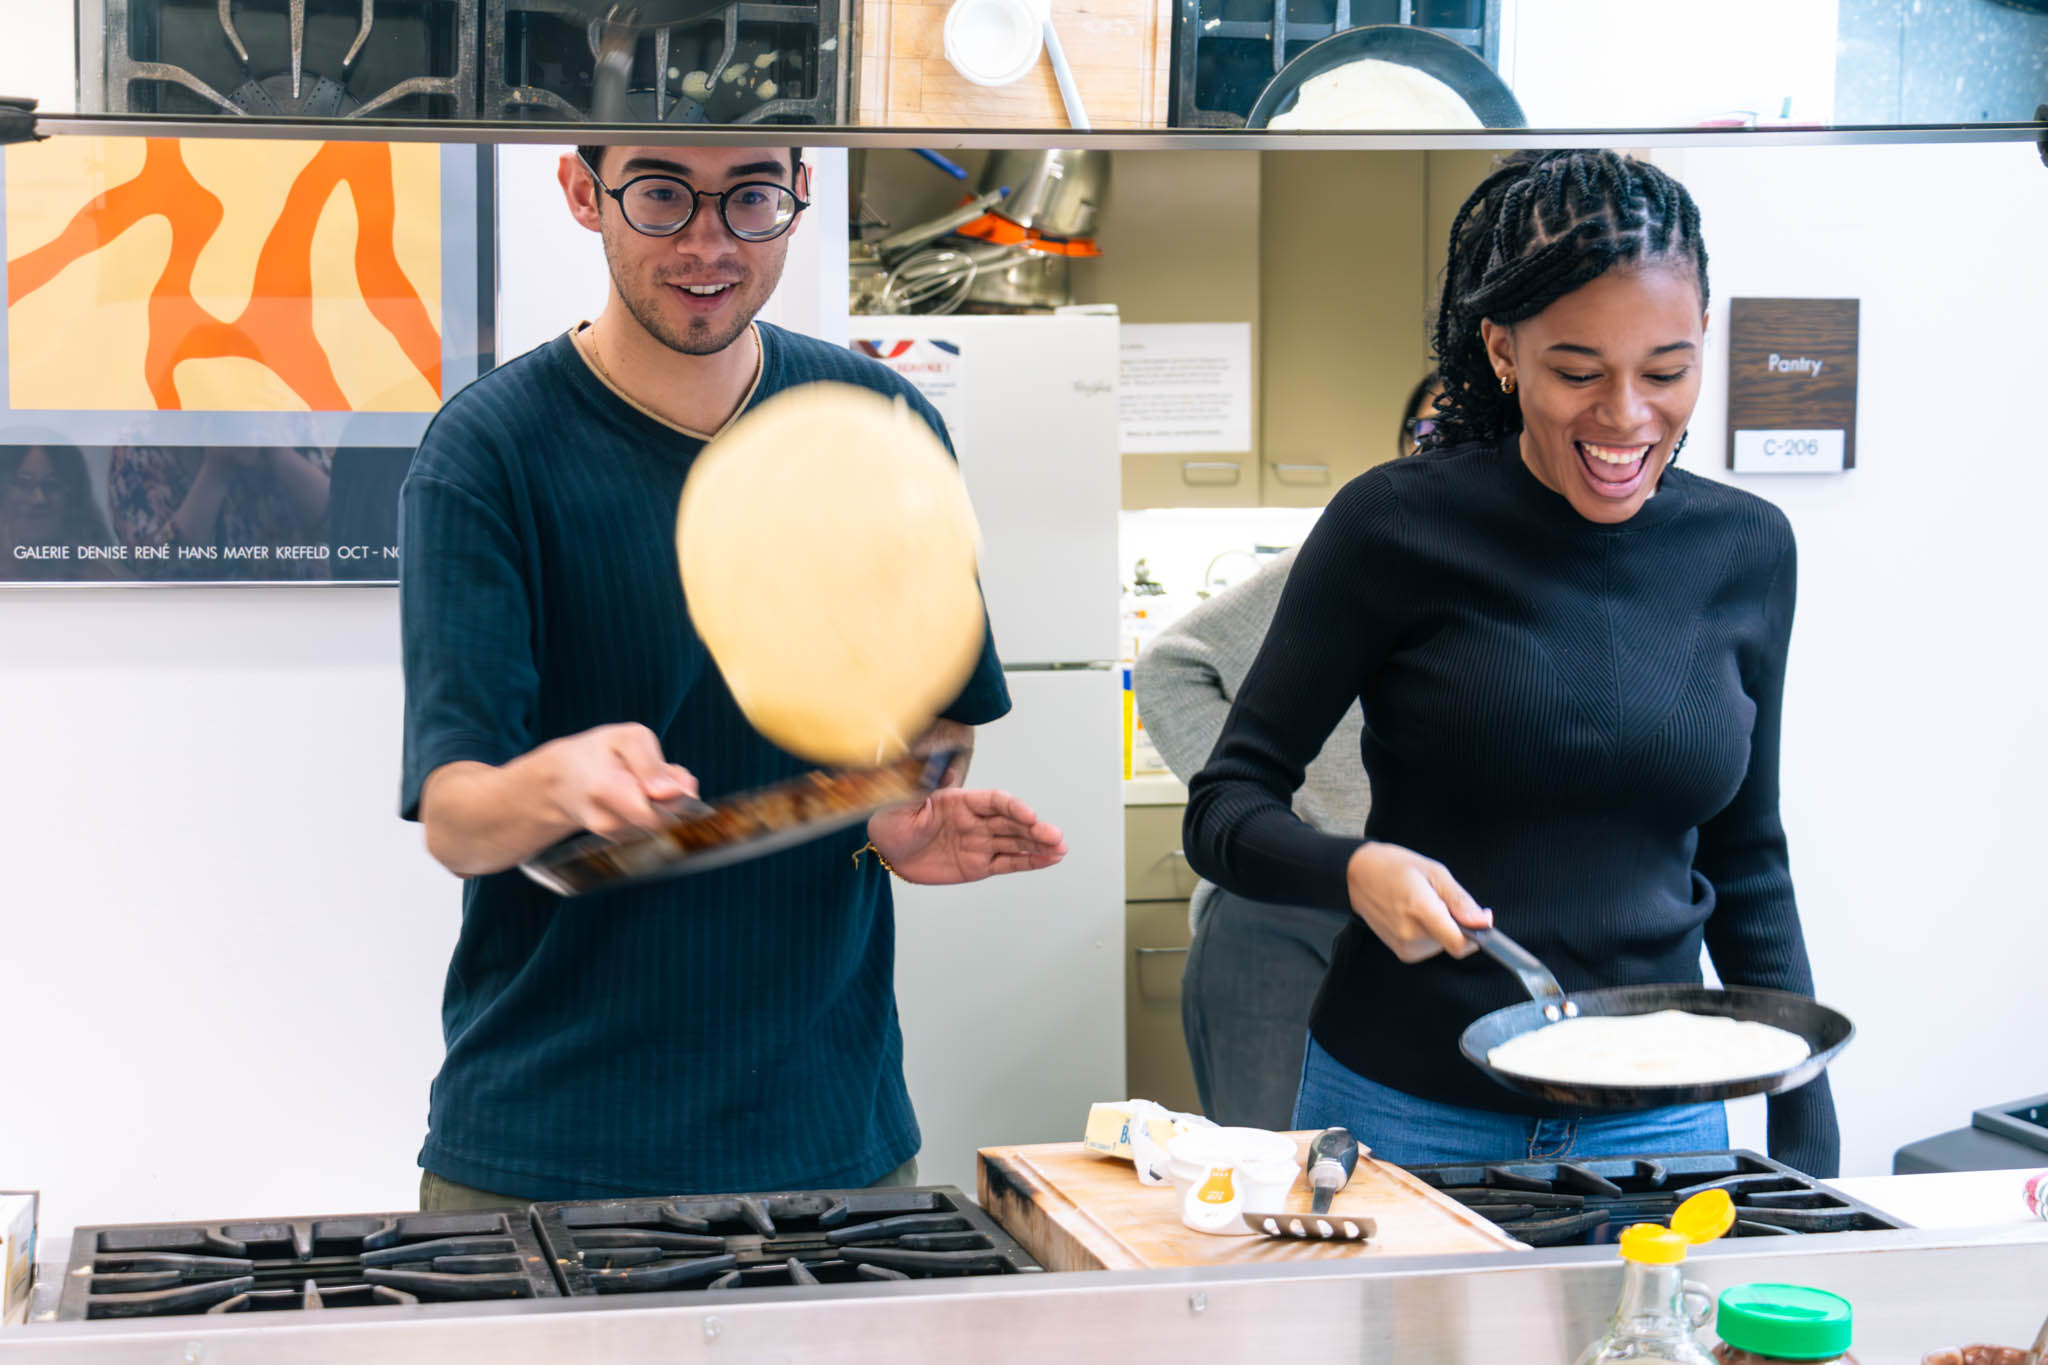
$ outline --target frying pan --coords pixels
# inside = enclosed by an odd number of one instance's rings
[[[1292,108],[1301,86],[1314,77],[1351,62],[1368,58],[1412,67],[1446,84],[1464,100],[1485,127],[1526,127],[1526,117],[1510,89],[1487,63],[1462,45],[1429,29],[1396,24],[1364,26],[1341,31],[1310,46],[1288,62],[1258,96],[1247,116],[1247,128],[1266,128],[1273,117]]]
[[[1515,973],[1532,996],[1530,1001],[1495,1010],[1472,1023],[1462,1034],[1459,1047],[1468,1060],[1499,1084],[1515,1092],[1583,1110],[1640,1110],[1790,1091],[1815,1079],[1854,1035],[1853,1025],[1844,1015],[1805,996],[1766,988],[1657,984],[1596,989],[1567,996],[1542,961],[1496,929],[1467,933],[1482,950]],[[1809,1045],[1810,1055],[1795,1066],[1772,1073],[1709,1084],[1625,1086],[1558,1082],[1501,1071],[1487,1061],[1490,1051],[1510,1039],[1569,1017],[1638,1015],[1668,1009],[1768,1024],[1799,1036]]]

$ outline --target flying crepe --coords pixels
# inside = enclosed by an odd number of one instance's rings
[[[819,383],[784,391],[742,417],[699,453],[682,493],[677,522],[678,562],[690,617],[743,713],[762,735],[795,755],[830,766],[873,764],[903,753],[959,694],[982,651],[987,626],[975,572],[981,539],[959,470],[934,431],[904,401],[855,386]]]

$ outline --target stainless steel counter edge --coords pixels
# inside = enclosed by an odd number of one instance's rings
[[[1090,148],[1115,151],[1173,150],[1434,150],[1635,146],[1694,147],[1872,145],[1993,141],[2036,142],[2048,135],[2048,124],[2037,122],[1716,129],[1665,127],[1502,129],[1420,132],[1293,132],[1148,128],[1094,130],[955,127],[910,129],[885,127],[785,125],[576,124],[575,138],[594,144],[754,145],[797,137],[807,146],[856,148],[1015,149]],[[321,140],[555,145],[569,135],[561,123],[193,116],[184,118],[52,111],[36,115],[36,131],[48,136],[132,136],[214,138],[316,138]]]
[[[1333,1358],[1376,1365],[1569,1360],[1599,1332],[1621,1279],[1612,1248],[1573,1248],[1530,1253],[1247,1266],[1218,1270],[1069,1273],[871,1286],[337,1311],[304,1314],[38,1325],[0,1331],[0,1362],[312,1365],[316,1362],[543,1364],[565,1360],[765,1362],[1040,1362],[1054,1350],[1077,1362],[1137,1357],[1222,1362]],[[2021,1227],[1947,1232],[1906,1231],[1733,1242],[1696,1252],[1688,1273],[1712,1290],[1758,1280],[1792,1280],[1841,1292],[1857,1307],[1857,1354],[1865,1365],[1912,1365],[1928,1350],[1965,1341],[2026,1342],[2048,1309],[2048,1229]]]

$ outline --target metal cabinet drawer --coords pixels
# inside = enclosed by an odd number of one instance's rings
[[[1122,508],[1127,509],[1199,507],[1251,507],[1260,504],[1259,466],[1249,454],[1227,454],[1208,456],[1125,452],[1122,457]]]
[[[1199,1099],[1185,1042],[1181,1016],[1181,981],[1187,958],[1190,931],[1185,901],[1127,902],[1125,997],[1127,1090],[1130,1096],[1154,1100],[1176,1110],[1199,1112]]]
[[[1181,824],[1185,808],[1181,805],[1125,806],[1126,899],[1131,901],[1174,900],[1185,902],[1194,890],[1198,879],[1188,865],[1181,843]]]

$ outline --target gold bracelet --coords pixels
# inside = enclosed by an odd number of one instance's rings
[[[872,852],[876,860],[885,870],[893,876],[901,876],[888,862],[879,849],[870,840],[860,849],[855,851],[851,857],[857,868],[864,854]]]

